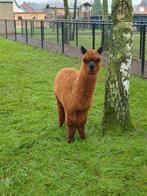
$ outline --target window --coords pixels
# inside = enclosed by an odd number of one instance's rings
[[[22,16],[18,16],[18,20],[22,20],[23,19]]]
[[[144,12],[145,10],[145,8],[144,7],[140,7],[140,12]]]

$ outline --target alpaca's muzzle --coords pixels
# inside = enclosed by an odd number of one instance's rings
[[[87,63],[89,71],[94,71],[96,67],[96,62],[94,61],[88,61]]]

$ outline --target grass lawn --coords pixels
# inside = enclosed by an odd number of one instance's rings
[[[147,138],[146,134],[147,126],[147,81],[134,76],[131,77],[130,100],[130,108],[133,121],[137,128],[135,132],[126,133],[120,136],[107,136],[101,137],[99,133],[101,120],[103,113],[104,88],[106,68],[102,68],[98,78],[93,104],[89,114],[88,122],[86,126],[87,139],[82,142],[77,134],[74,142],[70,145],[66,143],[66,127],[58,128],[56,106],[53,90],[53,81],[57,72],[63,67],[71,66],[79,68],[80,60],[52,53],[36,48],[0,38],[0,195],[35,195],[33,196],[48,195],[55,196],[60,195],[85,196],[106,195],[145,196],[147,192],[147,157],[146,142]]]

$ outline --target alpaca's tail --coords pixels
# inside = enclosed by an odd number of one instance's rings
[[[58,109],[59,125],[61,127],[65,121],[65,113],[64,108],[62,104],[59,100],[57,96],[56,97]]]

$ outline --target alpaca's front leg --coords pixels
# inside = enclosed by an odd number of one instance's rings
[[[66,123],[68,128],[67,133],[67,137],[68,143],[71,143],[74,137],[76,131],[77,123],[77,117],[75,112],[67,112],[66,115]]]
[[[85,111],[78,111],[77,115],[78,117],[78,131],[81,139],[85,139],[85,125],[87,120],[88,110],[83,110]]]
[[[76,128],[71,126],[68,126],[67,140],[69,144],[70,143],[71,143],[74,137],[76,130]]]
[[[85,130],[84,126],[82,127],[78,127],[78,132],[80,136],[81,139],[85,139]]]

